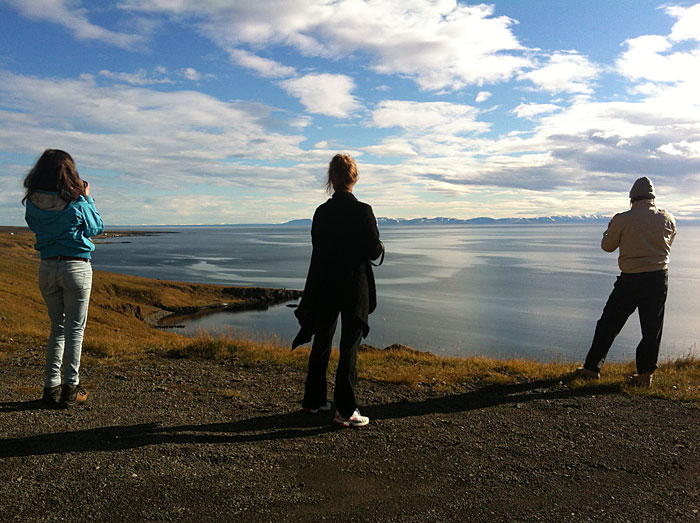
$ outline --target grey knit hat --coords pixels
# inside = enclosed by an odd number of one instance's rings
[[[630,191],[629,195],[630,199],[634,200],[649,199],[655,199],[655,194],[654,187],[652,181],[647,177],[641,177],[636,180],[633,185]]]

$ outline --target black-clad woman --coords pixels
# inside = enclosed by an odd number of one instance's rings
[[[358,179],[357,169],[352,156],[338,153],[330,162],[326,187],[329,192],[333,191],[332,198],[317,208],[313,218],[312,233],[312,256],[302,300],[295,313],[301,325],[300,331],[293,343],[292,349],[313,339],[302,406],[305,412],[314,414],[332,408],[327,399],[326,372],[339,314],[341,319],[340,355],[336,375],[334,394],[336,409],[334,423],[348,428],[369,424],[369,418],[360,414],[355,397],[357,351],[362,339],[369,333],[368,316],[376,307],[376,291],[371,261],[383,256],[384,248],[380,240],[376,219],[370,206],[357,200],[351,191]]]

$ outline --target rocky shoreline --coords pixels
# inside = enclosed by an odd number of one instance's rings
[[[154,327],[163,328],[181,327],[177,324],[183,320],[196,318],[219,312],[240,312],[248,310],[267,310],[270,306],[289,302],[300,299],[304,292],[298,290],[254,287],[227,287],[222,290],[222,295],[241,300],[232,303],[224,302],[201,306],[170,307],[161,317],[152,317],[148,320]]]

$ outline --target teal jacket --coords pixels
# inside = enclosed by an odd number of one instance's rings
[[[104,228],[102,220],[94,205],[94,199],[90,196],[77,198],[71,202],[66,202],[55,192],[36,190],[26,201],[25,219],[29,227],[36,235],[35,249],[39,251],[41,259],[51,258],[57,256],[67,256],[85,258],[90,258],[90,254],[94,249],[94,244],[88,239],[103,232]]]

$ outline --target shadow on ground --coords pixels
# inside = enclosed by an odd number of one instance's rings
[[[83,452],[115,451],[160,444],[222,444],[312,437],[337,429],[331,425],[328,415],[309,415],[298,411],[290,413],[270,415],[223,423],[164,426],[158,423],[152,423],[122,426],[112,426],[16,438],[0,439],[0,458]],[[596,395],[619,393],[620,385],[600,385],[577,389],[571,389],[559,386],[555,379],[517,384],[488,386],[472,391],[413,402],[405,401],[374,405],[363,408],[363,413],[375,420],[387,420],[434,414],[461,412],[492,407],[505,404],[523,403],[534,400],[559,400]],[[39,401],[0,403],[0,412],[37,410],[45,408]]]
[[[0,413],[5,412],[20,412],[40,410],[52,410],[57,408],[44,403],[42,400],[29,400],[31,401],[9,402],[0,403]]]

